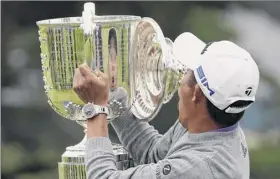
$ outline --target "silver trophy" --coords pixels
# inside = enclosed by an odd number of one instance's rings
[[[149,121],[155,117],[163,104],[170,101],[178,87],[178,83],[186,68],[181,63],[174,60],[172,49],[172,41],[164,36],[158,24],[152,18],[143,18],[136,16],[99,16],[95,15],[95,7],[94,3],[85,3],[82,17],[72,17],[53,19],[38,21],[41,56],[45,92],[48,98],[48,102],[56,112],[67,119],[74,120],[86,129],[86,120],[82,115],[81,110],[84,104],[74,92],[72,83],[75,70],[80,64],[86,63],[94,70],[98,69],[105,73],[109,76],[111,89],[109,95],[109,109],[108,122],[130,111],[140,120],[144,120]],[[78,145],[67,147],[65,152],[62,156],[62,160],[59,164],[59,179],[86,179],[84,161],[86,136]],[[118,169],[123,170],[133,166],[133,161],[126,150],[119,144],[113,144],[113,148],[116,159]]]

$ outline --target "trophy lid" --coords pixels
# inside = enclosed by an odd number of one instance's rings
[[[76,24],[78,25],[83,23],[83,18],[81,17],[66,17],[62,18],[58,18],[42,20],[36,22],[37,25],[40,26],[45,26],[54,25],[60,26],[72,24],[74,25]],[[123,22],[136,21],[141,19],[141,17],[140,16],[124,15],[109,15],[105,16],[94,16],[94,22],[97,23],[104,23],[115,22],[115,23],[119,22]]]
[[[50,19],[38,21],[35,23],[39,26],[43,26],[56,25],[60,26],[63,25],[76,24],[89,23],[86,21],[91,20],[95,23],[99,23],[120,22],[133,21],[141,19],[141,17],[140,16],[126,15],[115,15],[97,16],[95,13],[95,4],[91,2],[89,2],[84,4],[84,10],[82,13],[82,17],[70,17],[60,18]]]

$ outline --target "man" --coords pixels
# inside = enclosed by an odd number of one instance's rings
[[[259,71],[256,64],[248,52],[229,41],[214,42],[206,45],[192,34],[183,32],[174,42],[174,52],[176,58],[190,68],[182,79],[178,90],[179,98],[178,108],[179,112],[179,119],[164,135],[160,135],[154,128],[147,123],[136,119],[132,115],[119,118],[113,121],[112,124],[125,148],[129,150],[138,166],[124,171],[117,171],[110,140],[108,138],[108,130],[105,114],[99,114],[88,120],[88,140],[86,146],[86,167],[88,179],[113,179],[117,178],[124,179],[211,179],[249,179],[249,158],[247,146],[243,132],[238,123],[247,108],[254,102],[259,80]],[[106,106],[108,97],[108,77],[100,72],[95,77],[87,66],[81,66],[76,72],[74,82],[74,88],[80,98],[87,102],[93,102],[98,105]]]

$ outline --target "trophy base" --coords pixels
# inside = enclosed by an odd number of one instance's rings
[[[86,179],[85,158],[85,149],[86,135],[83,140],[78,144],[74,146],[67,147],[66,150],[62,156],[62,160],[59,164],[58,162],[59,179]],[[112,143],[113,147],[113,151],[116,159],[117,170],[125,170],[129,168],[134,166],[134,164],[133,159],[129,156],[128,152],[124,149],[122,145]]]

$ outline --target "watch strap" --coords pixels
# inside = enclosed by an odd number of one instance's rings
[[[99,114],[104,114],[108,115],[109,113],[108,107],[104,106],[94,105],[94,107],[96,111],[96,115]]]

